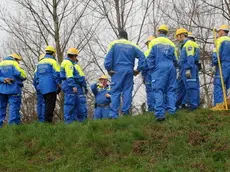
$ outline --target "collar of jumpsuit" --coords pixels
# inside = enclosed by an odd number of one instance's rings
[[[159,34],[158,37],[167,37],[167,36],[163,34]]]
[[[7,57],[6,57],[2,60],[11,60],[16,61],[13,57],[9,56]]]
[[[51,55],[47,54],[43,57],[46,58],[50,58],[55,59],[55,57]]]
[[[182,42],[180,47],[183,48],[184,44],[190,39],[187,38],[182,41],[184,42]]]
[[[65,59],[71,61],[73,63],[75,63],[75,60],[73,60],[70,58],[66,57]]]

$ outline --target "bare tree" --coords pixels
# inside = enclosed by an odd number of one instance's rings
[[[1,7],[0,13],[1,15],[0,19],[2,23],[1,28],[12,36],[12,41],[9,41],[9,48],[13,51],[20,53],[23,57],[23,65],[27,72],[29,77],[26,83],[28,86],[23,90],[27,93],[31,92],[28,96],[34,91],[31,88],[33,73],[37,63],[39,55],[44,52],[45,45],[55,45],[57,53],[57,59],[60,64],[63,59],[64,53],[68,46],[75,47],[81,47],[89,37],[91,37],[92,32],[90,32],[83,37],[77,36],[81,34],[80,25],[83,25],[82,19],[91,12],[87,8],[91,0],[54,0],[50,1],[44,0],[16,0],[12,2],[21,7],[12,14],[9,10]],[[59,101],[57,111],[58,118],[61,119],[63,110],[63,96],[59,96]],[[72,39],[77,40],[78,44],[74,44],[77,42],[71,42]]]

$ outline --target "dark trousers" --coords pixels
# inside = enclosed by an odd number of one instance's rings
[[[45,105],[45,122],[47,122],[51,123],[53,118],[53,113],[55,108],[56,98],[56,92],[52,92],[50,93],[44,94],[43,97],[44,95]]]

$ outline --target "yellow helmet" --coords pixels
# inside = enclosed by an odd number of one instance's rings
[[[15,53],[8,55],[14,58],[14,59],[21,60],[22,59],[21,56]]]
[[[155,37],[151,35],[151,36],[148,37],[145,43],[146,44],[154,39],[155,39]]]
[[[54,47],[52,46],[47,46],[45,49],[46,52],[52,52],[56,53],[56,51]]]
[[[188,31],[184,28],[180,28],[178,29],[177,29],[175,37],[176,36],[182,34],[188,34]]]
[[[39,57],[39,61],[41,61],[45,56],[45,54],[41,54]]]
[[[195,38],[195,37],[192,32],[188,32],[188,37],[191,38]]]
[[[108,80],[108,77],[105,75],[101,75],[101,78],[100,76],[99,80],[102,79]]]
[[[229,26],[227,25],[221,25],[220,27],[215,30],[219,31],[221,30],[228,31],[229,31]]]
[[[157,31],[161,30],[166,31],[168,32],[169,30],[167,25],[161,25],[158,29]]]
[[[75,48],[69,48],[67,52],[67,54],[74,55],[78,55],[79,53],[79,51]]]

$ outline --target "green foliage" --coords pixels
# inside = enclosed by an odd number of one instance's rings
[[[137,171],[151,171],[168,172],[175,171],[179,172],[190,171],[228,171],[230,167],[230,119],[227,112],[214,112],[204,109],[200,109],[192,112],[186,111],[180,111],[175,115],[168,115],[166,122],[156,122],[152,114],[146,114],[130,117],[124,117],[117,120],[109,120],[89,121],[67,125],[63,123],[58,123],[54,125],[36,123],[27,125],[15,126],[7,126],[0,129],[0,171],[7,171],[11,172],[16,171],[48,171],[89,172],[94,171],[99,172],[110,171],[121,172],[126,171],[130,172]]]

